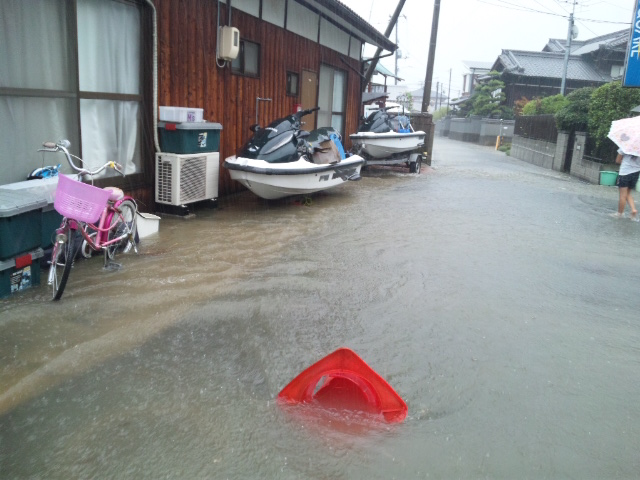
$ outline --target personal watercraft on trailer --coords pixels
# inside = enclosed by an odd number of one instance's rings
[[[354,152],[364,157],[368,161],[382,159],[398,159],[403,160],[411,151],[418,152],[424,146],[425,131],[412,131],[409,118],[403,115],[390,114],[385,107],[370,114],[360,126],[357,133],[350,135]]]
[[[301,118],[320,109],[316,108],[303,110],[276,120],[264,128],[257,125],[253,126],[254,135],[238,152],[236,156],[226,158],[223,166],[229,170],[231,178],[239,182],[260,197],[267,199],[277,199],[292,195],[307,194],[331,188],[349,180],[360,180],[360,170],[365,160],[358,155],[345,154],[341,142],[340,134],[334,129],[330,127],[319,128],[310,132],[301,129]]]

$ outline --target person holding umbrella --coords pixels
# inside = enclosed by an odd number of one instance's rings
[[[619,148],[616,163],[620,164],[619,174],[617,182],[619,189],[619,195],[618,210],[615,216],[619,217],[623,216],[626,204],[628,204],[631,210],[631,219],[638,221],[637,210],[631,192],[635,189],[640,175],[640,117],[634,117],[613,121],[608,136]]]

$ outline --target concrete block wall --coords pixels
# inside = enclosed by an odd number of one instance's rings
[[[512,143],[515,121],[513,120],[504,120],[483,118],[481,124],[479,142],[482,145],[495,145],[498,136],[502,135],[503,139],[503,143]]]
[[[615,164],[605,164],[588,160],[583,158],[584,152],[584,148],[586,141],[586,132],[575,132],[575,140],[572,160],[570,172],[571,175],[591,183],[596,184],[600,184],[600,171],[617,171],[619,167]]]
[[[528,162],[541,167],[551,169],[553,168],[557,147],[555,143],[534,139],[522,137],[518,135],[514,135],[510,153],[512,157]]]
[[[552,166],[553,170],[561,172],[565,170],[566,155],[570,136],[570,132],[559,131],[556,143],[556,149]]]
[[[470,117],[468,118],[453,118],[450,125],[449,138],[469,142],[478,143],[480,138],[481,118],[479,117]]]

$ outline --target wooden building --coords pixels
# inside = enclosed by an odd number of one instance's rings
[[[83,158],[89,167],[114,159],[125,166],[127,177],[121,180],[123,188],[140,200],[148,211],[154,202],[155,154],[158,149],[156,124],[159,105],[203,108],[205,121],[221,123],[220,163],[251,137],[249,127],[259,118],[261,125],[292,112],[297,107],[322,107],[316,116],[305,117],[307,127],[333,125],[341,131],[348,147],[348,134],[357,130],[363,86],[361,80],[363,43],[369,43],[392,52],[396,46],[338,0],[13,0],[0,3],[0,40],[0,120],[4,128],[0,129],[0,185],[24,180],[32,169],[59,161],[35,152],[43,141],[69,138],[72,153]],[[234,61],[223,62],[216,56],[218,26],[234,26],[240,31],[240,54]],[[241,189],[221,167],[219,194],[224,195]],[[97,181],[116,183],[117,177]]]

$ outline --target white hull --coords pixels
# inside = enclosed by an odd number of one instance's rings
[[[397,154],[414,150],[420,145],[424,143],[425,132],[420,131],[409,133],[398,133],[394,132],[378,133],[363,132],[350,135],[350,138],[354,146],[361,145],[361,152],[373,158],[386,158]]]
[[[364,161],[361,156],[354,155],[333,165],[311,163],[301,158],[295,162],[274,164],[263,161],[233,156],[226,159],[224,165],[229,171],[231,178],[239,182],[259,197],[270,200],[294,195],[309,194],[337,186],[352,178],[359,178],[359,174]]]

